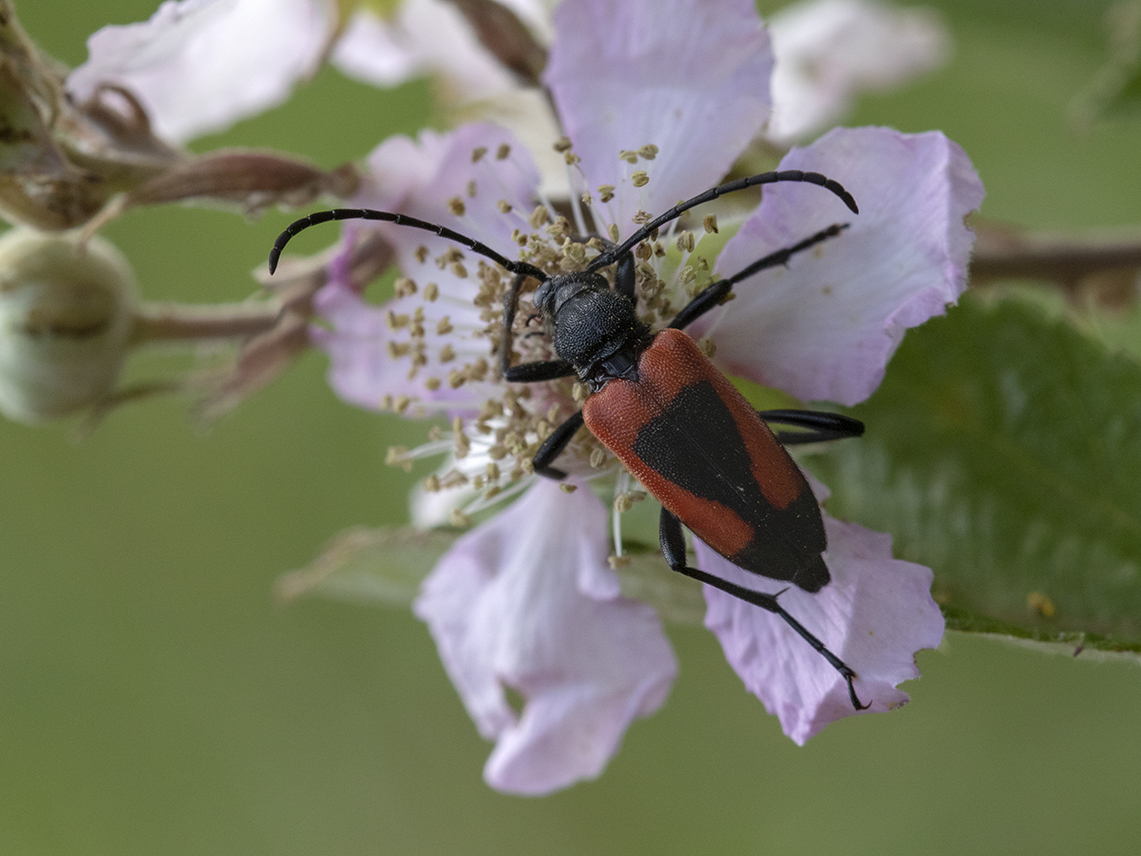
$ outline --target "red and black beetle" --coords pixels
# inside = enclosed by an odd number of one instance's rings
[[[633,247],[691,208],[746,187],[785,181],[816,183],[835,194],[856,214],[856,202],[840,184],[816,172],[784,171],[756,175],[723,184],[681,203],[647,223],[619,245],[610,244],[580,271],[550,276],[529,263],[510,260],[489,247],[448,228],[399,214],[368,209],[339,209],[315,213],[290,225],[276,240],[269,259],[271,274],[285,245],[299,231],[322,222],[349,219],[379,220],[430,231],[488,258],[516,276],[504,297],[503,337],[499,352],[500,373],[509,382],[541,382],[575,375],[591,389],[582,409],[557,427],[542,444],[533,460],[535,472],[556,479],[566,475],[552,465],[584,423],[661,505],[660,544],[667,563],[675,570],[780,616],[845,678],[854,708],[863,709],[852,684],[857,674],[779,604],[776,596],[744,588],[687,565],[683,525],[719,554],[748,571],[816,593],[831,580],[822,556],[827,542],[819,505],[805,478],[782,445],[861,435],[863,424],[843,415],[797,410],[756,412],[682,329],[723,301],[736,283],[767,268],[785,264],[791,256],[840,233],[847,226],[837,223],[794,245],[770,254],[732,276],[709,285],[676,314],[669,327],[654,334],[637,316]],[[520,290],[529,278],[540,283],[532,301],[551,334],[558,359],[512,365],[513,328]],[[792,433],[773,434],[769,421],[802,429]],[[598,271],[615,264],[614,286]]]

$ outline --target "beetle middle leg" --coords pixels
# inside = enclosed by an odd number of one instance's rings
[[[687,565],[686,547],[680,519],[663,507],[661,513],[659,530],[661,547],[665,558],[671,569],[716,588],[734,597],[775,614],[784,621],[831,665],[846,681],[851,702],[857,711],[865,709],[870,706],[861,703],[854,689],[855,671],[834,654],[813,634],[784,609],[778,602],[777,595],[768,594],[743,587]]]

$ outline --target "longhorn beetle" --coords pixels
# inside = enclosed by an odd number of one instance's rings
[[[852,684],[857,674],[779,604],[778,596],[751,590],[687,565],[683,525],[719,554],[748,571],[817,593],[831,578],[822,556],[827,541],[819,506],[805,478],[783,446],[862,435],[863,423],[843,415],[797,410],[755,411],[682,329],[724,301],[735,284],[767,268],[783,265],[794,255],[840,233],[848,224],[835,224],[794,245],[767,255],[732,276],[710,284],[679,311],[668,327],[654,334],[636,315],[634,247],[691,208],[748,187],[779,182],[807,182],[828,189],[858,215],[855,199],[837,182],[818,173],[794,170],[758,174],[722,184],[679,204],[645,224],[620,244],[603,242],[605,249],[580,271],[551,275],[526,262],[510,260],[486,245],[446,227],[396,213],[364,209],[337,209],[315,213],[294,222],[277,239],[268,258],[271,274],[288,240],[307,227],[332,220],[360,219],[390,222],[435,233],[499,264],[515,277],[505,294],[499,368],[506,382],[541,382],[576,375],[591,390],[581,410],[563,422],[543,441],[532,462],[536,473],[558,480],[566,474],[552,465],[584,423],[661,504],[659,543],[670,568],[779,616],[845,678],[853,707],[864,710]],[[521,287],[529,278],[540,282],[532,301],[552,336],[557,359],[512,365],[513,326]],[[766,421],[803,429],[774,434]],[[599,271],[615,265],[613,288]]]

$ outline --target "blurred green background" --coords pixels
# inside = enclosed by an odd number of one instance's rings
[[[1141,674],[1134,664],[1075,661],[958,635],[919,657],[924,679],[907,686],[914,703],[894,715],[845,719],[798,749],[743,689],[712,636],[699,628],[671,628],[682,672],[665,709],[633,728],[603,778],[540,801],[502,796],[484,786],[479,773],[488,752],[448,681],[425,628],[408,613],[311,600],[280,608],[270,598],[275,577],[310,561],[326,538],[349,525],[404,522],[408,476],[382,465],[388,444],[417,442],[423,428],[343,406],[323,383],[324,359],[312,353],[294,370],[207,432],[191,424],[185,400],[161,400],[115,412],[83,443],[65,426],[33,429],[0,421],[0,571],[0,854],[149,854],[600,853],[1136,853],[1141,829],[1136,797],[1141,771]],[[967,149],[988,187],[984,215],[1035,226],[1079,227],[1141,222],[1141,125],[1109,125],[1079,135],[1066,121],[1067,106],[1104,59],[1103,3],[1092,0],[942,1],[957,48],[950,66],[895,95],[864,98],[849,124],[882,123],[913,131],[941,128]],[[252,225],[224,212],[172,208],[134,212],[104,231],[132,259],[147,298],[209,302],[244,299],[275,233],[291,218],[277,212]],[[426,84],[381,94],[326,69],[286,106],[198,144],[271,146],[307,155],[327,166],[361,156],[387,134],[414,131],[431,115]],[[23,24],[45,49],[72,65],[83,61],[85,37],[100,25],[149,17],[155,0],[25,0],[18,5]]]

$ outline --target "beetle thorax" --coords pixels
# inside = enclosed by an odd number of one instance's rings
[[[553,346],[558,355],[572,364],[584,380],[592,368],[626,346],[633,346],[644,337],[647,328],[638,320],[634,305],[623,295],[613,290],[605,279],[598,274],[577,272],[554,277],[543,284],[536,294],[535,302],[551,328]]]

